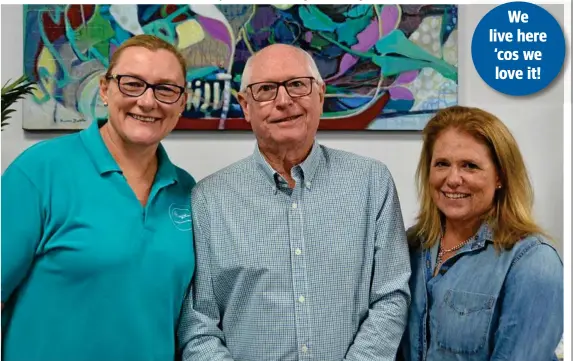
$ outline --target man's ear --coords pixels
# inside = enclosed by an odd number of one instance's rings
[[[247,98],[247,94],[244,92],[238,92],[237,97],[238,101],[243,111],[244,116],[246,121],[250,123],[250,118],[248,102]]]
[[[324,81],[323,83],[319,85],[319,98],[321,110],[321,115],[322,115],[324,107],[324,103],[326,88]]]

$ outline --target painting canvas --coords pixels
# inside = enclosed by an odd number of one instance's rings
[[[95,119],[106,117],[106,110],[98,96],[98,80],[105,72],[111,55],[123,41],[137,34],[154,34],[174,44],[183,54],[187,62],[187,85],[189,97],[177,129],[211,130],[250,130],[237,101],[237,95],[245,62],[250,55],[267,45],[275,43],[293,44],[309,52],[313,57],[326,84],[325,104],[319,130],[420,130],[437,110],[457,103],[457,48],[458,10],[456,5],[398,5],[392,4],[308,5],[43,5],[24,5],[24,67],[26,75],[39,83],[36,92],[25,100],[23,123],[24,129],[83,129]]]

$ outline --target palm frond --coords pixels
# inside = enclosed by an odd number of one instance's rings
[[[10,117],[10,114],[15,111],[15,110],[10,107],[20,99],[24,98],[26,95],[31,94],[35,87],[35,82],[30,81],[25,74],[13,82],[9,84],[10,80],[8,80],[1,90],[1,128],[8,124],[7,121]]]

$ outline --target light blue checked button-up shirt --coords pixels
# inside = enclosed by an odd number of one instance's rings
[[[273,361],[310,360],[325,361],[356,360],[394,360],[406,323],[410,296],[408,283],[411,271],[404,227],[398,198],[392,177],[386,166],[375,160],[315,144],[306,161],[291,170],[296,186],[290,190],[283,178],[269,166],[256,147],[254,154],[200,181],[192,192],[192,204],[196,251],[196,271],[193,285],[181,317],[179,337],[184,361]]]

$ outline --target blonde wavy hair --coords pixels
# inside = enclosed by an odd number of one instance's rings
[[[438,111],[423,129],[423,146],[416,172],[416,182],[420,207],[416,223],[409,231],[410,246],[417,247],[430,248],[438,241],[442,233],[444,217],[432,199],[429,181],[434,144],[439,135],[447,129],[455,129],[469,134],[488,147],[492,160],[495,165],[502,187],[496,191],[491,209],[482,216],[482,222],[488,222],[494,234],[494,244],[497,250],[510,249],[522,238],[531,234],[541,234],[547,237],[540,227],[535,222],[532,215],[533,191],[522,156],[516,141],[507,127],[496,116],[478,108],[459,106],[454,106]]]

